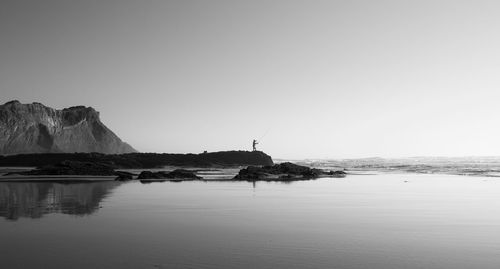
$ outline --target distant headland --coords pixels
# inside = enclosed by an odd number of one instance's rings
[[[29,104],[23,104],[15,99],[0,106],[0,154],[6,155],[28,153],[62,153],[85,152],[96,152],[110,154],[116,154],[136,152],[136,150],[122,140],[101,122],[98,112],[91,107],[78,106],[57,110],[36,102]]]

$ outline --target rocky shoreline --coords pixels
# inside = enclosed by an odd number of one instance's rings
[[[295,164],[288,162],[277,164],[271,166],[265,166],[261,167],[255,166],[248,166],[247,168],[241,169],[234,179],[239,180],[256,181],[254,180],[265,181],[283,181],[302,180],[313,179],[321,177],[345,177],[347,174],[343,171],[325,171],[320,169],[312,168]]]
[[[272,157],[261,151],[221,151],[219,152],[211,152],[195,154],[143,153],[113,154],[91,153],[57,153],[25,154],[0,156],[0,167],[40,167],[48,165],[52,165],[66,161],[89,162],[97,163],[107,165],[116,169],[146,169],[159,168],[167,166],[188,167],[233,167],[253,165],[258,166],[273,165]]]
[[[176,169],[172,171],[151,171],[147,170],[143,171],[138,174],[125,171],[115,170],[112,166],[105,164],[93,162],[64,161],[53,165],[48,165],[27,171],[17,171],[4,174],[0,179],[6,180],[10,177],[14,180],[24,180],[41,178],[48,180],[53,176],[58,182],[65,176],[72,180],[87,177],[85,180],[95,177],[102,181],[104,176],[109,180],[123,181],[138,180],[143,183],[171,181],[179,181],[206,180],[197,174],[197,170],[180,169]],[[307,180],[323,177],[345,177],[346,173],[343,171],[326,171],[287,162],[270,166],[249,166],[240,170],[231,180],[238,181],[284,181]]]

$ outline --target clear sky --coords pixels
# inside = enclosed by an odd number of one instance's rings
[[[152,152],[194,152],[251,148],[251,139],[262,138],[259,148],[276,158],[299,158],[396,157],[429,155],[452,156],[475,155],[500,155],[500,1],[290,1],[175,1],[31,0],[3,0],[0,6],[0,98],[5,102],[15,98],[25,103],[37,101],[58,109],[79,104],[91,106],[100,111],[104,123],[138,150]]]

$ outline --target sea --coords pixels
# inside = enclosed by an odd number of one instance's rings
[[[500,157],[444,158],[417,158],[400,159],[293,160],[291,161],[327,170],[346,170],[347,177],[285,182],[251,182],[230,180],[239,169],[198,169],[198,174],[207,179],[203,181],[169,182],[143,184],[138,181],[120,182],[66,183],[42,182],[0,182],[0,268],[265,268],[410,269],[500,268]]]

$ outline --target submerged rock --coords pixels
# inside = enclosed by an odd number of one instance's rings
[[[147,171],[143,171],[138,175],[137,179],[141,180],[142,179],[163,179],[167,178],[167,172],[163,171],[155,172]]]
[[[182,169],[177,169],[175,170],[170,172],[162,171],[155,172],[147,171],[142,171],[139,175],[137,179],[142,180],[140,181],[153,180],[157,180],[159,179],[164,181],[167,180],[173,180],[177,179],[186,180],[192,180],[201,179],[203,178],[198,176],[193,172],[188,170]]]
[[[115,173],[117,176],[118,177],[114,180],[120,181],[124,181],[133,180],[135,175],[135,174],[127,172],[121,171],[116,171]]]
[[[343,171],[338,170],[336,171],[330,171],[325,174],[329,176],[344,177],[347,173]]]
[[[321,176],[345,176],[345,172],[341,171],[332,171],[326,172],[322,170],[299,165],[288,162],[283,163],[270,166],[265,166],[261,167],[255,166],[249,166],[246,168],[240,170],[238,174],[233,178],[240,180],[258,180],[283,181],[303,179],[310,179],[317,178]]]
[[[188,170],[182,169],[177,169],[167,174],[169,176],[174,179],[176,178],[183,179],[202,179],[202,177],[198,176],[193,172]]]

